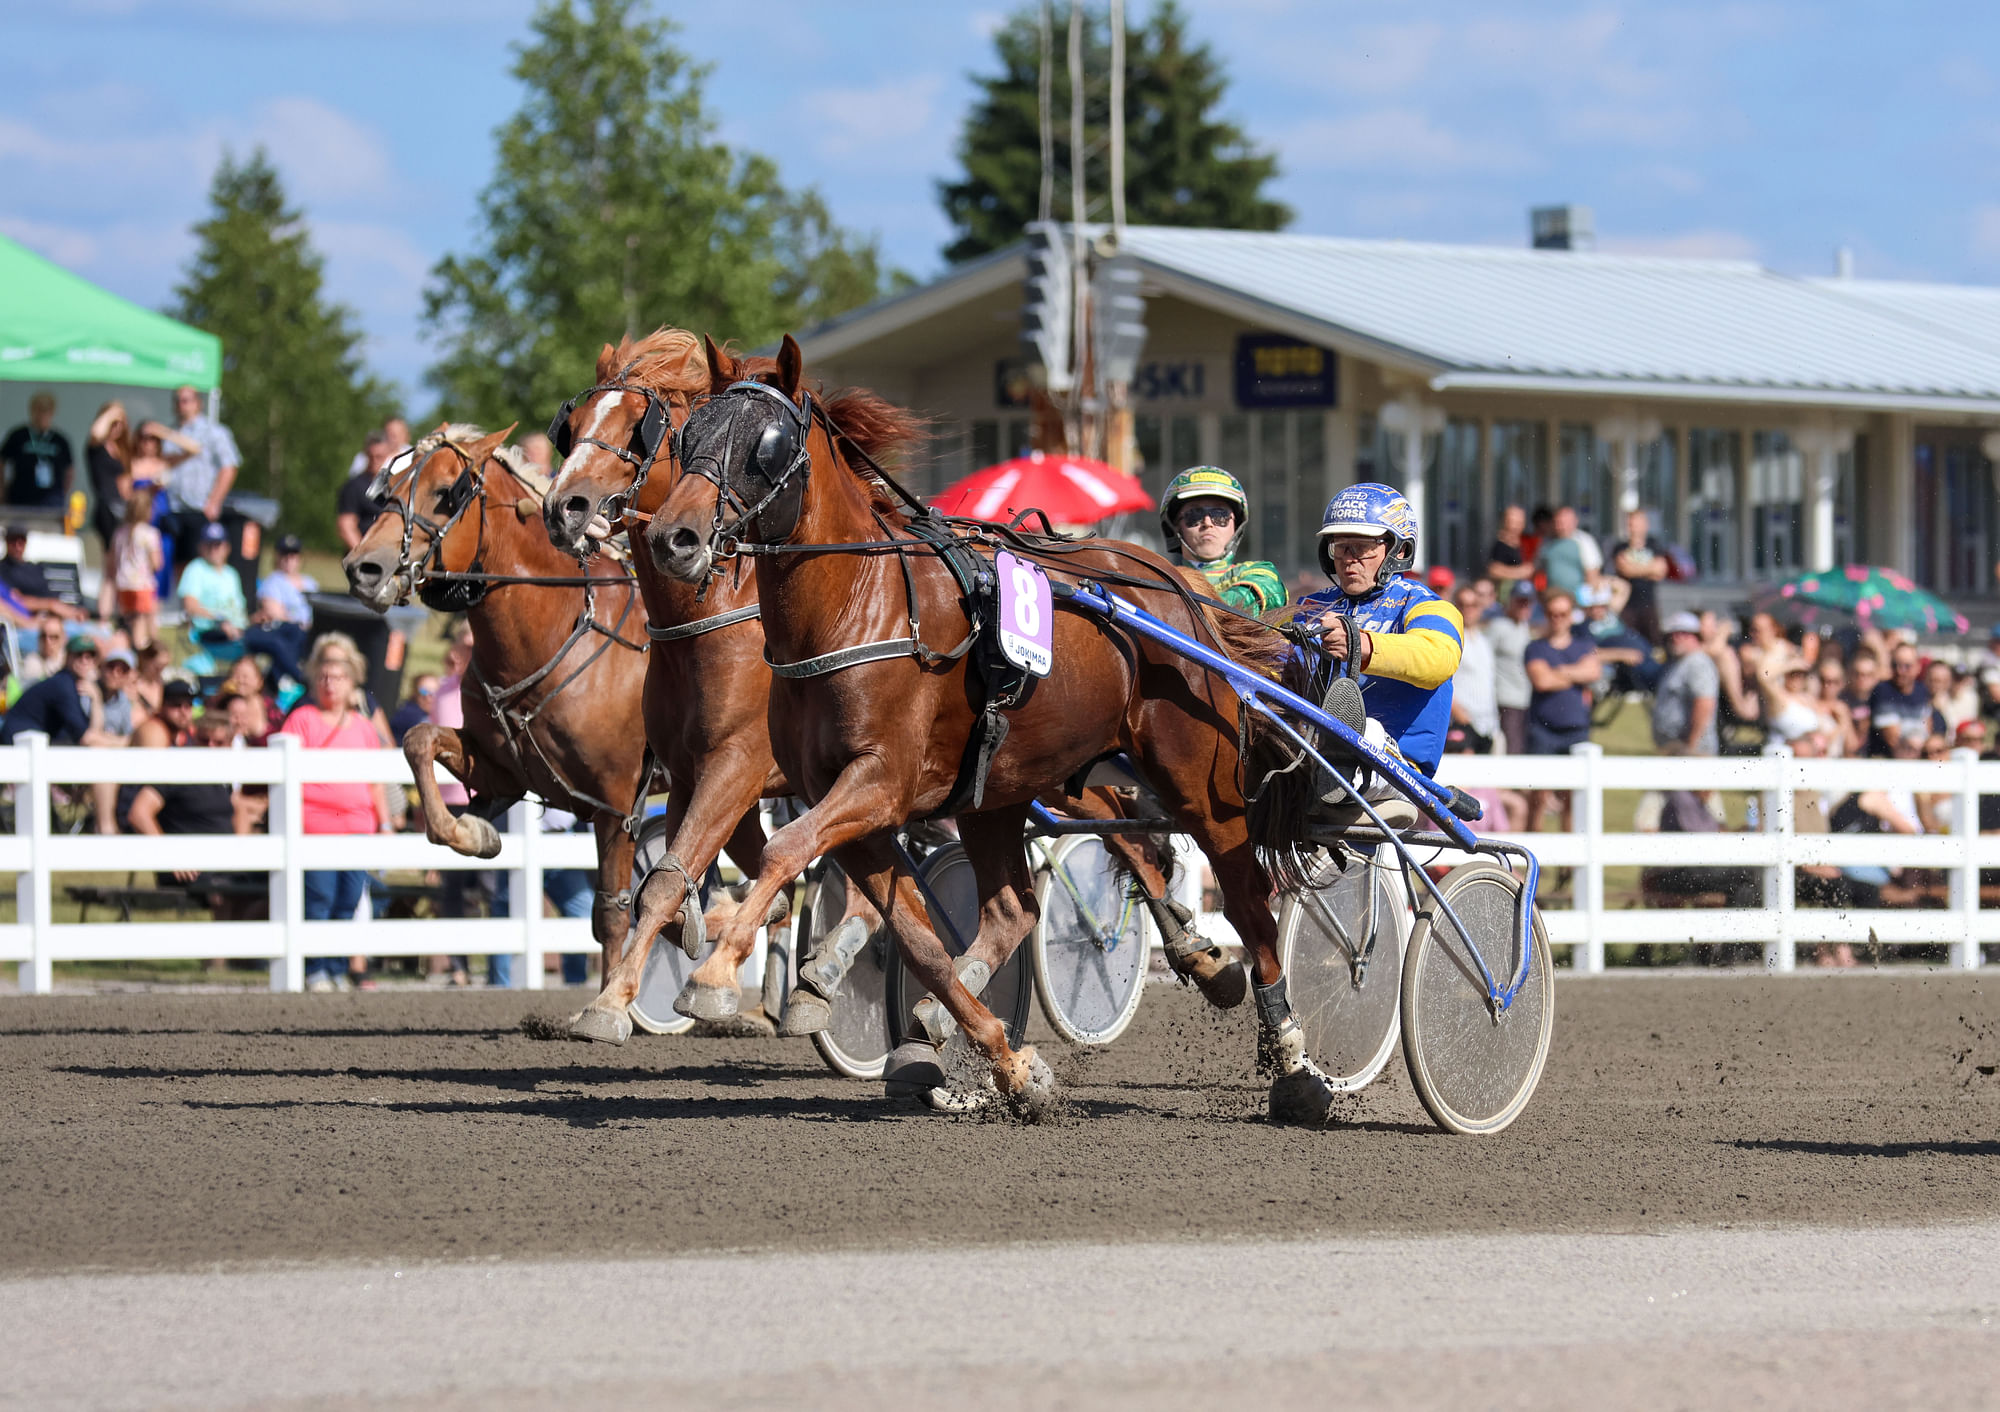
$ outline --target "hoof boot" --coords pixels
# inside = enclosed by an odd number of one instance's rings
[[[569,1032],[575,1038],[617,1045],[622,1045],[628,1041],[633,1031],[633,1024],[625,1011],[596,1007],[587,1007],[570,1023]]]
[[[1055,1113],[1060,1105],[1059,1089],[1052,1071],[1033,1048],[1027,1048],[1018,1057],[1026,1059],[1026,1076],[1020,1087],[1005,1097],[1009,1109],[1017,1120],[1030,1123],[1043,1121]]]
[[[501,849],[501,835],[491,822],[476,815],[464,814],[457,819],[457,838],[453,851],[487,860],[496,857]]]
[[[783,1037],[804,1037],[825,1031],[831,1024],[831,1005],[823,998],[802,988],[793,991],[787,999],[777,1034]]]
[[[921,1040],[910,1040],[897,1047],[887,1058],[884,1073],[885,1092],[890,1099],[927,1101],[930,1090],[943,1088],[948,1081],[936,1047]]]
[[[1336,1094],[1327,1079],[1308,1063],[1291,1073],[1280,1076],[1272,1084],[1269,1096],[1269,1114],[1271,1121],[1277,1124],[1321,1128],[1329,1123]]]
[[[673,1009],[682,1016],[705,1021],[724,1021],[735,1017],[741,1012],[740,993],[735,986],[713,986],[700,984],[690,979],[674,1000]]]
[[[912,1007],[913,1018],[934,1045],[942,1046],[957,1032],[958,1026],[945,1007],[934,995],[926,995]],[[961,985],[975,998],[982,993],[992,974],[990,966],[984,961],[969,957],[960,957],[955,964],[955,970]]]

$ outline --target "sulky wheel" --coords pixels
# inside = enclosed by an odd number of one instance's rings
[[[948,911],[968,945],[977,934],[978,898],[973,869],[963,845],[953,840],[928,854],[919,865],[919,872]],[[1026,946],[1022,946],[992,976],[979,999],[1005,1025],[1008,1047],[1018,1049],[1024,1044],[1033,986]],[[901,1044],[915,1028],[910,1011],[929,992],[904,967],[899,952],[892,946],[887,949],[887,1012],[892,1047]],[[940,919],[933,928],[950,953],[959,954],[962,949]]]
[[[1038,997],[1046,1020],[1064,1039],[1080,1045],[1103,1046],[1115,1040],[1130,1024],[1142,996],[1150,955],[1150,938],[1144,910],[1131,878],[1097,836],[1074,835],[1037,848],[1045,861],[1038,884],[1040,918],[1028,941]]]
[[[669,938],[677,925],[672,923],[659,934],[649,955],[636,996],[627,1010],[635,1026],[650,1033],[668,1035],[687,1033],[696,1021],[673,1010],[673,1003],[691,973],[709,953],[714,943],[706,942],[697,958],[692,960]],[[644,822],[635,842],[631,887],[635,902],[642,882],[668,850],[667,817],[658,814]],[[704,905],[705,899],[696,899],[694,905]]]
[[[1410,926],[1394,850],[1383,844],[1370,852],[1356,852],[1343,873],[1328,863],[1322,885],[1285,893],[1280,918],[1280,958],[1294,1014],[1306,1040],[1307,1052],[1337,1090],[1352,1091],[1366,1086],[1378,1076],[1394,1050],[1399,1030],[1399,1010],[1405,948]]]
[[[878,928],[862,945],[842,979],[832,1003],[829,1027],[810,1036],[825,1063],[836,1072],[854,1079],[880,1079],[891,1045],[887,1010],[885,961],[894,947],[885,930]],[[813,948],[842,922],[847,900],[845,875],[831,859],[825,859],[808,872],[803,905],[799,908],[794,956],[802,959],[815,954]]]
[[[1527,976],[1509,1006],[1495,1015],[1485,980],[1468,955],[1465,938],[1439,911],[1435,898],[1426,900],[1408,947],[1401,996],[1403,1042],[1414,1088],[1436,1122],[1451,1133],[1481,1135],[1501,1132],[1523,1111],[1541,1076],[1551,1041],[1554,1005],[1553,974],[1546,934],[1538,908],[1533,915],[1532,950]],[[1521,959],[1515,908],[1524,886],[1513,873],[1488,863],[1469,863],[1450,872],[1438,888],[1463,925],[1496,985],[1504,989],[1511,981]]]

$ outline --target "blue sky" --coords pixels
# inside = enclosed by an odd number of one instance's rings
[[[1977,3],[1681,0],[1647,5],[1514,0],[1386,5],[1335,0],[1188,0],[1196,32],[1219,50],[1233,78],[1229,111],[1282,159],[1281,195],[1305,232],[1521,245],[1528,205],[1569,200],[1594,206],[1602,249],[1748,258],[1793,273],[1830,273],[1835,247],[1852,246],[1862,276],[2000,283],[2000,9]],[[517,0],[0,0],[10,63],[0,94],[0,231],[149,306],[167,300],[221,148],[264,142],[311,221],[334,294],[359,312],[371,363],[427,405],[417,313],[426,272],[439,255],[470,243],[475,195],[490,174],[492,132],[518,101],[507,67],[533,4]],[[688,50],[714,67],[708,90],[728,140],[773,154],[792,183],[818,185],[845,223],[878,233],[891,259],[921,276],[937,272],[946,229],[933,196],[972,92],[967,74],[989,66],[989,32],[1006,6],[945,0],[764,0],[752,7],[658,0]]]

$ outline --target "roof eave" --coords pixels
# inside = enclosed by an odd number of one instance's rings
[[[1018,242],[967,263],[935,281],[878,300],[814,326],[795,335],[809,362],[840,356],[897,333],[917,323],[946,312],[960,304],[1022,282],[1026,275],[1024,245]],[[776,344],[759,352],[775,352]]]
[[[1432,391],[1551,393],[1644,400],[1729,402],[1831,408],[1854,411],[1932,413],[2000,417],[2000,396],[1929,394],[1877,389],[1825,388],[1507,373],[1472,370],[1443,371],[1429,380]]]

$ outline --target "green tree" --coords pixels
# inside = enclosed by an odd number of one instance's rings
[[[886,285],[877,245],[837,228],[817,194],[787,190],[769,158],[735,152],[719,141],[702,96],[706,71],[671,43],[672,23],[651,17],[641,0],[555,0],[539,8],[512,70],[527,90],[521,108],[497,131],[497,171],[479,199],[483,235],[472,253],[448,256],[435,267],[426,294],[426,322],[444,353],[428,374],[450,414],[494,424],[541,419],[590,380],[601,343],[670,323],[751,347],[874,298]]]
[[[209,216],[193,228],[199,244],[166,312],[220,337],[223,352],[222,395],[224,414],[242,453],[238,487],[274,497],[281,505],[281,525],[317,545],[334,545],[334,501],[350,460],[371,425],[378,425],[395,406],[392,390],[365,372],[358,353],[362,338],[350,310],[325,298],[322,259],[313,248],[301,213],[287,202],[278,174],[260,147],[240,161],[226,151],[211,183]]]
[[[1207,44],[1190,41],[1186,17],[1174,0],[1162,0],[1142,26],[1127,22],[1125,99],[1127,220],[1132,224],[1279,230],[1292,220],[1292,209],[1263,193],[1278,171],[1276,157],[1256,147],[1242,129],[1217,115],[1228,85],[1222,66]],[[963,177],[939,184],[940,200],[957,236],[943,253],[958,263],[1010,244],[1038,213],[1041,174],[1038,105],[1040,50],[1038,6],[1016,12],[994,35],[1000,72],[975,79],[982,93],[967,116],[957,149]],[[1107,15],[1086,9],[1084,48],[1088,220],[1109,220],[1108,165],[1102,156],[1108,137],[1109,24]],[[1054,135],[1052,219],[1070,221],[1070,88],[1065,60],[1069,5],[1054,8],[1051,87]]]

